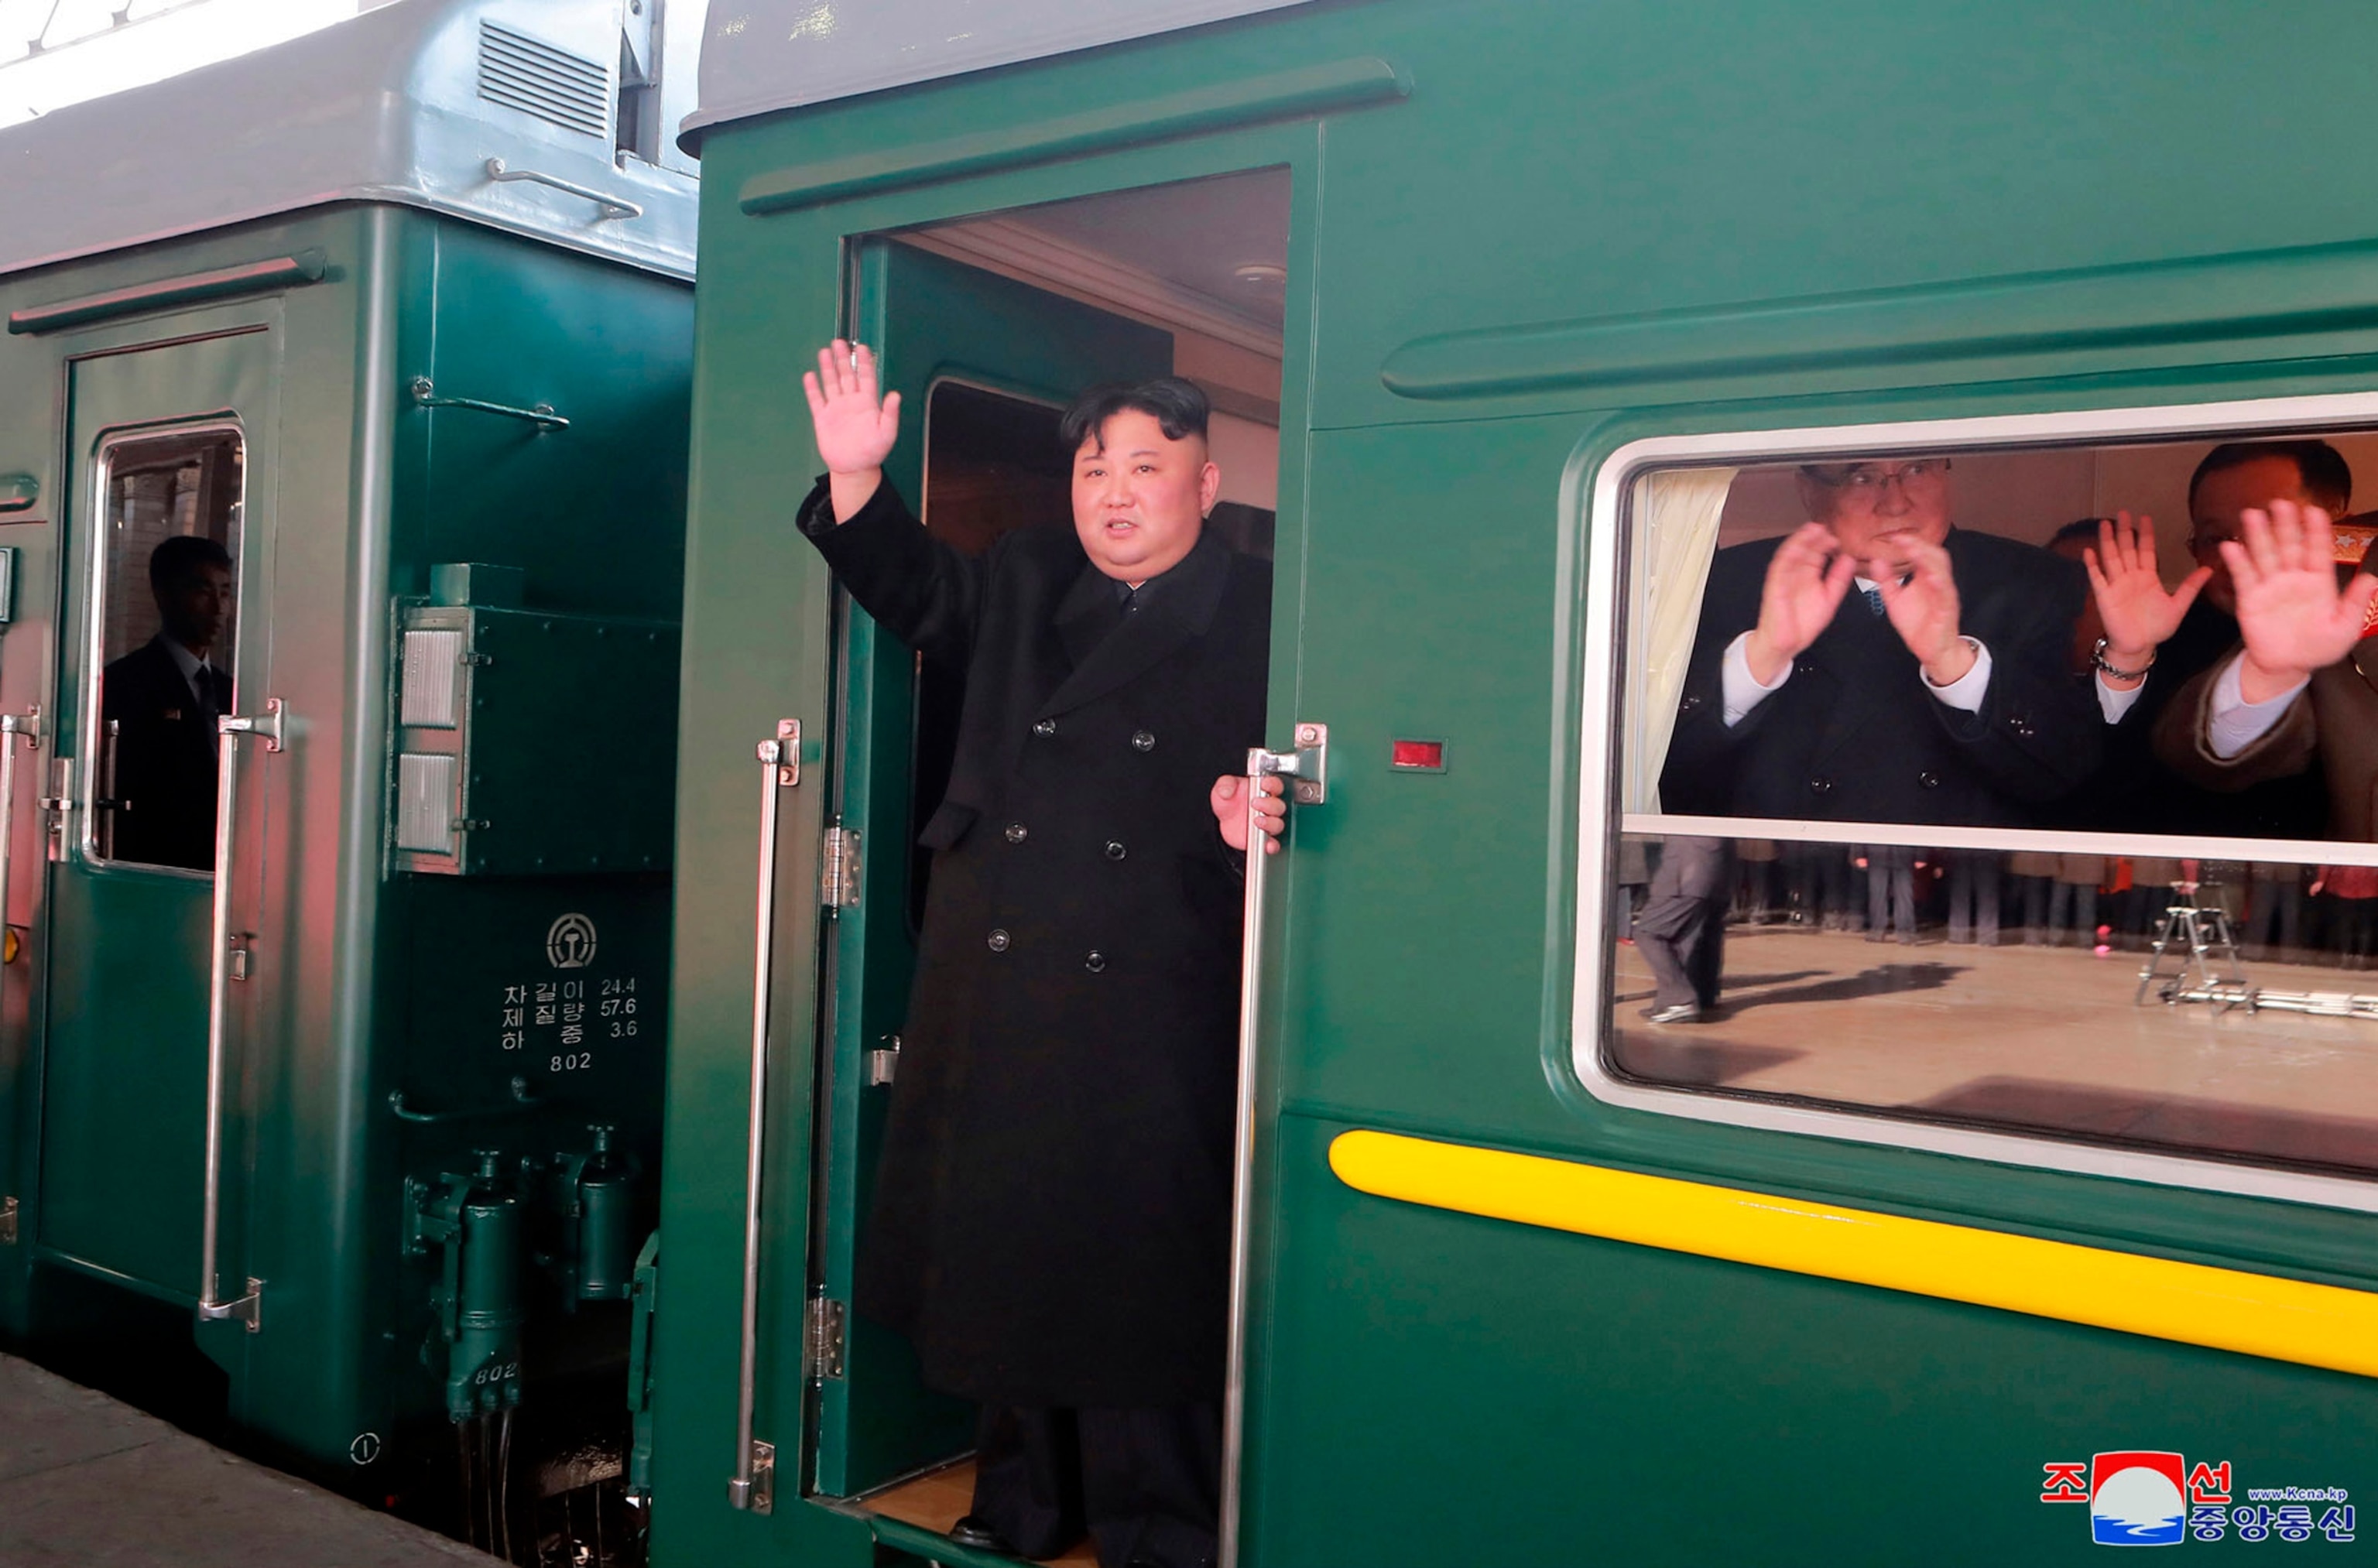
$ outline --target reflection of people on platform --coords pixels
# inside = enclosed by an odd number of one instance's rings
[[[1655,999],[1643,1014],[1653,1023],[1691,1023],[1717,1002],[1722,971],[1723,929],[1730,895],[1728,840],[1670,835],[1662,842],[1660,862],[1651,878],[1648,896],[1633,925],[1637,949],[1655,976]]]
[[[203,536],[174,536],[161,544],[150,557],[148,574],[162,628],[148,643],[109,664],[103,674],[102,719],[114,727],[112,856],[120,860],[208,870],[213,863],[217,781],[217,718],[233,709],[233,681],[217,663],[232,604],[233,560],[222,545]]]
[[[2091,776],[2117,701],[2073,678],[2071,638],[2087,590],[2082,572],[2033,545],[1952,527],[1952,497],[1947,459],[1806,464],[1799,491],[1811,521],[1789,536],[1724,548],[1714,557],[1660,791],[1668,810],[1856,821],[2017,826]]]

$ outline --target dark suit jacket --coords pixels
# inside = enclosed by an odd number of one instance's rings
[[[2324,785],[2329,811],[2325,834],[2300,834],[2361,842],[2378,841],[2378,647],[2364,640],[2338,664],[2315,672],[2306,691],[2299,695],[2271,729],[2231,760],[2216,757],[2209,747],[2210,701],[2221,664],[2203,671],[2180,690],[2159,719],[2153,736],[2158,756],[2188,784],[2244,802],[2281,781],[2301,781]],[[2264,831],[2241,824],[2228,831],[2244,832]]]
[[[1988,648],[1994,665],[1981,709],[1969,714],[1943,704],[1924,686],[1917,663],[1885,619],[1875,616],[1854,587],[1829,628],[1798,657],[1789,680],[1730,729],[1723,724],[1720,670],[1726,645],[1755,625],[1767,567],[1781,540],[1760,541],[1719,551],[1712,567],[1662,784],[1663,806],[1672,812],[1963,825],[2021,825],[2091,775],[2099,760],[2103,717],[2086,683],[2071,670],[2072,630],[2087,590],[2080,569],[2036,547],[1978,533],[1952,530],[1946,544],[1961,601],[1961,628]]]
[[[1207,803],[1215,778],[1239,772],[1263,735],[1270,569],[1208,533],[1128,617],[1068,526],[1021,529],[973,558],[931,538],[887,483],[858,515],[835,527],[822,485],[802,509],[801,525],[860,605],[908,646],[967,672],[956,752],[945,797],[922,836],[936,856],[871,1218],[860,1252],[859,1309],[910,1334],[931,1385],[980,1400],[1017,1405],[1140,1406],[1219,1399],[1227,1320],[1242,882]]]
[[[232,682],[221,670],[211,670],[214,709],[207,712],[160,637],[112,663],[103,673],[102,718],[117,725],[114,752],[113,856],[119,860],[202,869],[211,868],[214,849],[218,749],[213,717],[232,712]]]

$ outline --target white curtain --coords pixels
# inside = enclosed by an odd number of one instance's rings
[[[1716,545],[1723,509],[1736,469],[1707,468],[1652,473],[1637,480],[1632,509],[1633,540],[1628,650],[1629,689],[1622,809],[1630,813],[1659,810],[1658,784],[1673,732],[1676,708],[1691,655],[1707,574]]]

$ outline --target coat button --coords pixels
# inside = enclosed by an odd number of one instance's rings
[[[1135,749],[1144,753],[1151,751],[1156,744],[1156,738],[1151,732],[1140,730],[1135,732],[1131,738],[1131,744]]]
[[[1003,928],[995,928],[989,933],[988,941],[989,950],[995,953],[1007,952],[1011,942],[1010,934]]]
[[[1125,858],[1126,853],[1125,847],[1120,841],[1109,841],[1104,847],[1105,857],[1111,861],[1120,861]]]
[[[1084,966],[1087,971],[1094,974],[1102,972],[1107,963],[1105,955],[1099,951],[1092,951],[1085,958]]]
[[[1004,831],[1004,836],[1007,842],[1013,844],[1024,843],[1029,834],[1025,825],[1019,822],[1011,822]]]
[[[1687,696],[1680,702],[1678,710],[1680,716],[1687,716],[1697,712],[1702,706],[1702,699],[1697,696]]]
[[[1808,786],[1812,793],[1822,795],[1829,792],[1832,786],[1832,781],[1826,777],[1817,776],[1808,780]]]
[[[1928,771],[1919,773],[1917,782],[1924,789],[1934,789],[1940,786],[1940,779],[1937,772]]]
[[[1032,727],[1032,732],[1036,736],[1046,737],[1053,736],[1058,731],[1057,722],[1052,718],[1045,718],[1035,723]]]

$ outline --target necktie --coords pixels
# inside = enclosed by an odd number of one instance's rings
[[[211,665],[202,661],[193,673],[192,681],[198,698],[198,711],[202,719],[210,722],[221,716],[221,709],[216,700]]]
[[[1883,600],[1878,588],[1868,587],[1861,590],[1871,615],[1879,618],[1882,617],[1886,613]]]

